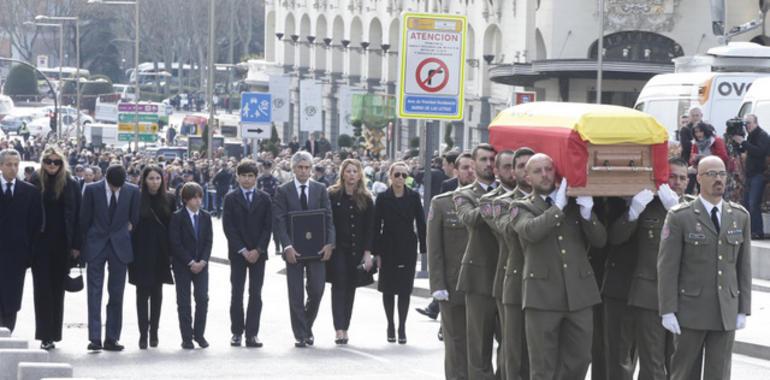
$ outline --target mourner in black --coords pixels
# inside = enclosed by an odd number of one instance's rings
[[[329,192],[336,235],[336,246],[330,261],[327,265],[327,282],[332,283],[332,311],[336,335],[335,344],[348,344],[348,333],[357,286],[365,285],[358,282],[358,271],[369,271],[372,267],[372,245],[373,241],[374,205],[371,194],[367,189],[363,174],[363,167],[360,161],[353,159],[347,159],[341,163],[338,182],[329,188]]]
[[[141,191],[140,221],[133,231],[132,236],[132,242],[134,254],[134,261],[128,266],[129,282],[136,286],[136,297],[137,317],[140,336],[139,341],[139,349],[146,349],[148,345],[155,348],[158,344],[158,332],[162,301],[162,290],[163,284],[173,284],[170,266],[170,250],[168,229],[172,213],[176,210],[176,201],[174,196],[166,191],[167,187],[161,167],[149,166],[142,171],[140,186]]]
[[[378,290],[383,294],[383,304],[388,322],[387,337],[389,342],[396,342],[394,319],[395,296],[398,295],[398,314],[399,318],[398,341],[401,345],[407,342],[405,325],[408,311],[410,296],[413,290],[418,246],[421,253],[426,253],[426,221],[419,194],[405,186],[405,181],[408,176],[408,166],[403,162],[396,162],[389,167],[389,177],[391,185],[386,191],[378,196],[375,205],[375,232],[374,253],[377,257],[379,270]],[[417,228],[417,234],[415,234],[415,223]]]

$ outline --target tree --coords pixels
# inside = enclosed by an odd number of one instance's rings
[[[31,67],[24,65],[14,65],[8,75],[3,91],[7,95],[12,97],[27,96],[38,96],[38,90],[35,72]]]
[[[349,135],[345,134],[340,134],[342,135],[339,135],[337,143],[340,148],[349,148],[353,147],[354,143],[354,142],[353,138]]]

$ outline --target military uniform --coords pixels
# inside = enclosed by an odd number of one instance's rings
[[[526,194],[517,188],[512,192],[502,195],[494,201],[495,223],[495,229],[503,238],[507,251],[506,255],[501,254],[500,261],[505,260],[502,273],[498,272],[493,293],[500,292],[502,306],[500,310],[503,323],[502,329],[505,372],[509,380],[529,379],[529,368],[524,327],[524,314],[522,310],[522,280],[521,276],[524,258],[518,236],[513,228],[512,218],[510,210],[514,201],[525,198]]]
[[[475,380],[495,379],[492,363],[492,354],[494,335],[497,322],[497,308],[495,300],[492,296],[493,283],[498,259],[498,243],[492,231],[482,218],[479,199],[487,192],[477,180],[472,184],[458,189],[452,194],[458,216],[462,224],[467,228],[469,235],[465,252],[463,256],[458,279],[457,290],[465,292],[466,296],[467,337],[469,378]]]
[[[444,193],[433,198],[429,212],[427,230],[427,244],[430,286],[431,292],[442,290],[448,290],[450,300],[439,302],[444,339],[445,353],[445,378],[449,380],[463,380],[468,379],[466,328],[465,294],[456,290],[460,265],[468,239],[468,231],[460,221],[454,208],[451,193]]]
[[[574,200],[570,200],[564,210],[548,205],[542,196],[534,195],[512,204],[510,213],[514,216],[514,230],[518,233],[524,254],[524,265],[522,298],[530,366],[530,378],[534,380],[544,379],[553,380],[556,374],[565,379],[584,379],[591,360],[591,342],[593,331],[593,315],[592,306],[602,302],[587,252],[589,245],[601,247],[606,243],[606,231],[593,212],[590,220],[583,219]]]
[[[657,265],[659,309],[660,316],[675,312],[682,333],[674,338],[675,349],[672,357],[671,380],[687,379],[701,347],[705,345],[704,379],[730,379],[731,356],[738,314],[750,314],[751,285],[750,244],[751,231],[748,213],[741,205],[722,200],[719,227],[715,226],[710,217],[711,210],[707,210],[702,198],[676,206],[669,211],[661,233],[661,242]]]

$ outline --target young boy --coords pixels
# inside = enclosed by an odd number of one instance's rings
[[[177,302],[183,349],[194,349],[193,340],[203,349],[209,346],[204,336],[208,302],[208,273],[207,264],[211,254],[213,235],[211,217],[206,211],[201,209],[203,190],[196,182],[188,182],[183,185],[180,192],[184,207],[175,212],[171,218],[169,230],[171,248],[173,259],[172,264],[176,284]],[[191,314],[191,284],[194,285],[195,312],[194,325]]]

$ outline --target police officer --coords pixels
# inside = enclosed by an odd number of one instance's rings
[[[429,212],[427,230],[427,245],[429,269],[430,288],[434,299],[438,301],[444,337],[445,355],[445,378],[449,380],[468,380],[465,293],[456,290],[460,265],[468,240],[468,232],[457,216],[450,191],[433,198]],[[465,153],[458,156],[453,164],[456,169],[458,185],[465,186],[474,182],[473,161],[471,154]]]
[[[468,362],[468,379],[478,380],[495,379],[492,363],[492,353],[494,336],[497,320],[497,309],[495,300],[492,296],[493,281],[496,269],[498,254],[498,246],[494,234],[482,218],[479,203],[481,196],[496,188],[494,167],[496,152],[490,144],[479,144],[472,152],[477,180],[473,184],[457,189],[453,195],[453,200],[459,219],[469,232],[468,242],[462,261],[458,279],[457,290],[465,292],[466,304]]]
[[[593,200],[588,196],[578,196],[575,202],[567,198],[567,182],[564,178],[558,188],[554,187],[555,173],[552,159],[544,154],[534,154],[526,164],[527,182],[533,187],[534,194],[523,201],[516,201],[511,207],[510,213],[514,219],[514,230],[518,233],[524,255],[523,305],[530,367],[530,379],[554,379],[557,373],[563,379],[584,379],[591,360],[591,343],[593,332],[593,311],[592,306],[601,302],[597,285],[587,254],[587,246],[591,245],[601,247],[606,244],[606,230],[592,212]]]
[[[503,270],[496,274],[494,292],[500,296],[502,305],[498,306],[502,321],[503,349],[506,376],[508,380],[529,379],[529,370],[524,329],[524,316],[521,305],[521,290],[522,282],[521,275],[523,260],[523,255],[518,236],[512,227],[512,220],[510,212],[510,207],[514,200],[523,199],[531,194],[532,189],[525,179],[526,172],[525,167],[527,162],[534,153],[530,148],[519,148],[513,156],[513,170],[516,186],[514,190],[496,198],[494,205],[495,223],[495,230],[502,236],[507,252],[501,254],[499,260],[504,261]]]
[[[493,280],[492,295],[495,299],[497,311],[497,329],[496,334],[499,343],[497,359],[499,378],[504,380],[509,378],[506,373],[504,345],[502,341],[502,334],[504,323],[502,311],[502,285],[508,253],[508,248],[501,233],[497,230],[495,221],[496,217],[495,208],[494,204],[497,198],[513,191],[516,185],[513,169],[514,168],[513,159],[515,152],[512,150],[505,150],[498,153],[495,160],[495,166],[500,184],[497,188],[483,195],[480,199],[480,208],[482,217],[492,231],[498,244],[498,257]]]
[[[611,245],[629,245],[623,254],[636,257],[629,278],[630,284],[627,295],[628,308],[624,310],[626,316],[631,315],[633,339],[636,343],[640,366],[639,379],[665,380],[667,371],[666,353],[672,351],[667,345],[666,330],[661,326],[658,314],[657,279],[657,260],[661,231],[667,212],[679,203],[694,199],[683,195],[687,182],[687,163],[680,158],[671,158],[669,162],[669,181],[657,190],[657,197],[651,190],[643,190],[632,198],[628,209],[625,215],[613,223],[609,230],[608,241]],[[634,367],[629,369],[633,376]],[[610,339],[618,338],[610,335]]]
[[[704,379],[730,379],[731,358],[736,329],[745,328],[746,316],[750,314],[751,285],[750,244],[751,230],[748,212],[738,204],[723,200],[727,175],[724,164],[720,158],[708,155],[698,163],[697,179],[701,190],[698,199],[672,208],[669,212],[662,230],[660,250],[657,263],[659,310],[663,327],[674,334],[674,351],[671,363],[671,379],[680,380],[688,377],[699,354],[701,347],[705,347]]]

